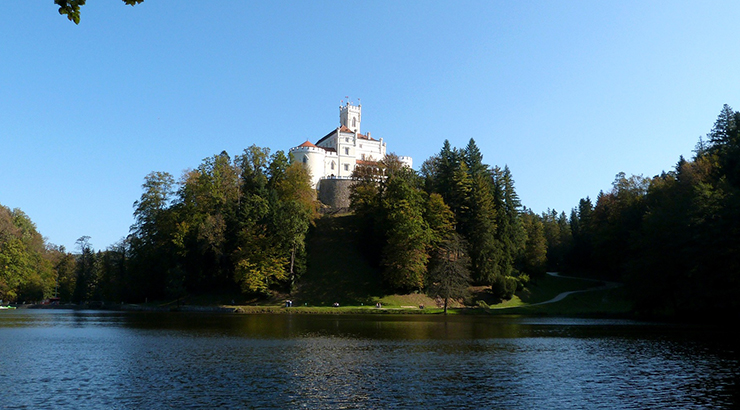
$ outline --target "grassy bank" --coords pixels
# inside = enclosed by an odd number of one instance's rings
[[[588,280],[547,276],[537,279],[527,288],[517,294],[510,300],[495,304],[477,303],[475,298],[485,293],[478,288],[474,288],[473,296],[468,300],[469,306],[464,306],[457,300],[449,310],[449,314],[517,315],[540,316],[624,316],[629,314],[631,307],[625,296],[623,288],[618,288],[588,291],[591,288],[600,287],[600,283]],[[289,308],[282,306],[228,306],[238,313],[284,313],[307,314],[442,314],[443,310],[436,301],[422,294],[380,296],[372,299],[373,303],[365,304],[332,306],[320,305],[312,305],[307,302],[299,303]],[[552,303],[538,304],[552,299],[564,292],[585,291],[569,295],[565,299]],[[377,301],[382,303],[382,308],[374,307]]]

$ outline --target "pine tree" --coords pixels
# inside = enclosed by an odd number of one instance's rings
[[[483,157],[481,153],[474,140],[471,138],[468,144],[462,153],[468,172],[472,176],[488,174],[488,165],[482,163]]]
[[[459,235],[454,234],[447,239],[444,240],[436,250],[432,261],[428,280],[427,293],[432,297],[440,297],[444,299],[444,314],[447,314],[449,299],[460,298],[465,296],[470,282],[469,265],[469,259],[466,254],[466,247],[465,243]]]

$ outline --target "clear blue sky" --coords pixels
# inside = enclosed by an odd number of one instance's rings
[[[59,15],[52,0],[4,1],[0,35],[0,204],[25,211],[48,241],[74,250],[75,239],[88,234],[95,249],[104,249],[127,235],[144,176],[153,171],[168,171],[177,177],[223,149],[234,156],[252,144],[284,151],[308,139],[315,141],[338,125],[338,106],[345,95],[363,104],[363,130],[386,140],[389,151],[414,157],[415,167],[440,150],[445,139],[460,148],[473,136],[489,165],[510,166],[522,204],[539,213],[549,208],[569,212],[581,198],[609,189],[617,172],[650,176],[672,168],[682,154],[689,158],[699,137],[709,131],[724,102],[740,110],[740,48],[738,30],[740,3],[733,1],[690,2],[600,1],[162,1],[148,0],[133,8],[117,0],[89,0],[78,26]]]

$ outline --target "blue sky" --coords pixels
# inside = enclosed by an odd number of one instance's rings
[[[322,136],[338,125],[338,105],[345,96],[364,105],[362,130],[387,141],[389,151],[414,157],[415,167],[440,150],[445,139],[462,148],[474,137],[489,165],[510,166],[522,204],[539,213],[549,208],[569,212],[581,198],[609,189],[617,172],[650,176],[672,168],[682,154],[688,158],[700,136],[707,134],[725,102],[740,110],[740,42],[737,29],[740,2],[467,1],[150,1],[131,8],[116,0],[89,0],[78,26],[59,15],[52,0],[5,2],[0,39],[0,204],[26,212],[49,242],[74,249],[75,239],[87,234],[95,249],[104,249],[126,236],[133,221],[133,202],[140,198],[143,178],[152,171],[168,171],[177,177],[223,149],[234,156],[252,144],[282,150]]]

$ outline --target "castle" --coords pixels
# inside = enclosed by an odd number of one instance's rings
[[[328,205],[341,208],[348,206],[348,189],[352,174],[357,166],[374,166],[386,156],[386,144],[381,137],[377,140],[371,137],[370,131],[366,134],[361,134],[361,104],[356,106],[349,102],[339,107],[340,126],[328,133],[314,144],[308,140],[299,146],[289,149],[294,161],[302,162],[308,169],[310,173],[312,186],[318,191],[319,200]],[[398,157],[405,166],[412,167],[412,158],[405,156]]]

